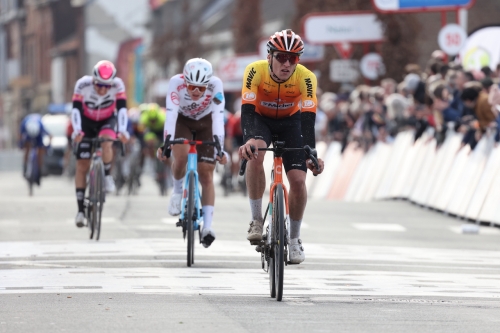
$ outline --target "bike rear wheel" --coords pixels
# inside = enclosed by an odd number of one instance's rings
[[[281,302],[283,295],[284,273],[285,260],[284,256],[285,238],[284,197],[282,185],[278,184],[275,189],[274,200],[273,221],[275,241],[274,248],[274,267],[276,291],[276,300]]]
[[[190,171],[189,176],[188,194],[187,213],[185,216],[187,223],[187,236],[188,240],[187,245],[187,266],[190,267],[194,262],[194,220],[193,222],[194,217],[195,201],[194,196],[195,198],[194,192],[195,184],[194,173]]]

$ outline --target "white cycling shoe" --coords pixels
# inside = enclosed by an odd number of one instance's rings
[[[116,191],[116,188],[114,180],[112,176],[113,175],[107,175],[109,176],[105,176],[105,182],[104,180],[105,185],[105,189],[107,193],[112,193]]]
[[[204,228],[201,233],[201,242],[204,247],[207,248],[212,244],[216,237],[214,231],[210,228],[204,229],[206,228]]]
[[[78,228],[80,228],[84,226],[85,224],[85,216],[83,212],[78,212],[78,213],[75,219],[75,223]]]
[[[172,193],[169,204],[168,211],[170,215],[175,216],[180,215],[181,210],[182,194],[183,193]]]
[[[292,264],[299,264],[305,260],[305,255],[304,250],[301,239],[297,238],[295,238],[290,240],[290,243],[288,248],[289,252],[289,262]]]
[[[247,241],[248,239],[251,243],[254,242],[260,242],[262,239],[263,227],[264,221],[252,220],[249,227],[247,237]]]

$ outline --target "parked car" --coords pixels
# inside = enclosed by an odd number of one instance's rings
[[[66,134],[67,127],[70,120],[69,116],[65,114],[47,114],[42,117],[42,122],[48,132],[52,135],[52,139],[44,160],[43,170],[42,168],[43,175],[61,175],[64,170],[64,155],[68,145],[68,140]],[[48,145],[49,137],[44,138],[44,143]]]

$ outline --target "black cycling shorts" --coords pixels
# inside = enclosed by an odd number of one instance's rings
[[[301,126],[301,113],[298,112],[289,117],[278,119],[264,117],[257,113],[255,114],[254,133],[256,139],[264,140],[269,148],[272,141],[273,135],[277,135],[277,141],[285,141],[285,147],[292,148],[304,147]],[[283,164],[286,172],[287,172],[293,169],[301,170],[305,172],[307,171],[306,162],[306,155],[304,151],[298,150],[296,151],[291,151],[283,153]]]
[[[116,137],[116,118],[117,117],[113,116],[109,118],[101,121],[94,121],[89,119],[85,117],[82,117],[82,129],[85,138],[94,138],[98,137],[101,132],[104,134],[108,134],[113,137],[113,132]],[[91,142],[81,142],[78,146],[76,154],[76,159],[91,159]]]
[[[196,131],[196,140],[205,141],[213,141],[212,130],[212,115],[211,113],[197,120],[192,119],[179,114],[177,119],[175,133],[175,139],[183,139],[192,140],[192,131]],[[213,146],[205,145],[199,145],[196,147],[197,151],[197,159],[198,163],[202,162],[212,164],[216,163],[215,155]]]

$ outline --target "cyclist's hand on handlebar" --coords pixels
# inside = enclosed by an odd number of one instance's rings
[[[257,147],[255,139],[249,139],[244,145],[240,147],[238,152],[240,159],[250,160],[255,159],[257,159],[258,154],[258,150],[256,148],[254,153],[252,153],[251,146],[256,147]]]
[[[127,133],[125,132],[121,132],[119,133],[118,134],[118,139],[124,144],[128,142],[130,137],[131,136]]]
[[[73,132],[72,137],[74,142],[76,143],[80,143],[82,140],[84,136],[84,133],[80,131],[80,132],[76,133],[78,132]]]
[[[317,175],[322,173],[324,169],[324,162],[322,159],[318,158],[318,160],[317,158],[320,171],[316,169],[312,160],[311,159],[307,159],[306,161],[306,165],[308,169],[312,171],[314,175]]]
[[[156,155],[158,160],[163,161],[167,161],[168,158],[165,156],[163,156],[163,148],[161,147],[157,149]]]
[[[216,155],[216,159],[221,165],[225,165],[228,161],[227,154],[225,151],[222,156],[221,158],[219,155]]]

